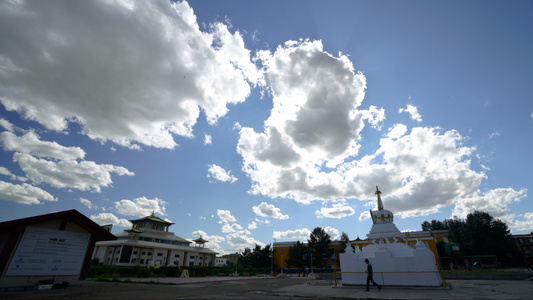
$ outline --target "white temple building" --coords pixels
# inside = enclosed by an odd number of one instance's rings
[[[116,235],[117,240],[111,241],[97,242],[93,254],[93,258],[98,258],[100,263],[107,265],[120,266],[167,266],[213,266],[215,263],[216,252],[205,247],[206,240],[201,237],[193,241],[195,246],[191,246],[192,242],[175,235],[168,231],[170,226],[174,223],[163,220],[153,215],[135,220],[129,220],[133,224],[132,228]]]
[[[376,186],[376,192],[378,204],[378,211],[369,210],[373,223],[371,230],[367,236],[370,244],[360,250],[356,247],[354,252],[339,253],[343,285],[357,285],[366,284],[366,265],[364,260],[368,259],[373,266],[374,275],[373,280],[379,284],[403,286],[438,286],[442,285],[441,275],[433,252],[421,240],[412,248],[405,243],[405,235],[397,229],[393,221],[393,213],[383,207],[379,189]]]

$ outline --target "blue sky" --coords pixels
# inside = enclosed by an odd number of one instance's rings
[[[101,225],[113,223],[114,234],[130,227],[129,221],[153,213],[176,224],[170,228],[180,237],[192,239],[202,235],[220,255],[276,241],[306,240],[316,226],[324,227],[336,240],[343,231],[352,239],[365,237],[371,226],[368,211],[376,207],[375,187],[379,185],[385,207],[395,213],[395,223],[400,230],[419,230],[422,221],[465,216],[476,209],[485,211],[507,223],[514,234],[533,231],[533,207],[530,199],[532,160],[533,105],[531,100],[533,72],[533,4],[529,1],[200,1],[170,3],[165,1],[63,1],[1,2],[0,11],[0,222],[75,208]]]

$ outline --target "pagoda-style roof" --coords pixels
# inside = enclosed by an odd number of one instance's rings
[[[169,226],[174,224],[174,223],[166,221],[154,215],[154,212],[151,212],[153,213],[149,216],[144,217],[139,219],[133,220],[128,220],[134,224],[146,221],[156,222],[157,223],[161,223]]]
[[[208,242],[208,241],[204,239],[200,236],[200,238],[193,240],[195,243],[200,244]]]
[[[134,227],[134,228],[126,230],[123,231],[127,232],[131,232],[140,233],[144,232],[144,231],[137,229],[139,228]]]

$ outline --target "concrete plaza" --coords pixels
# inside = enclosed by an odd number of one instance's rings
[[[447,287],[384,287],[380,292],[373,286],[369,292],[365,292],[365,286],[335,286],[328,281],[319,280],[309,277],[204,277],[202,278],[131,278],[129,282],[101,282],[89,280],[71,286],[65,289],[0,293],[0,299],[292,299],[296,298],[313,299],[533,299],[533,281],[529,280],[510,281],[494,280],[447,280]]]

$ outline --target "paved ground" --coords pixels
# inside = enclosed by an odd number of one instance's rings
[[[146,283],[121,283],[86,281],[77,286],[72,286],[66,289],[18,292],[8,292],[0,293],[0,299],[292,299],[296,298],[311,299],[461,299],[533,299],[533,281],[448,280],[448,288],[438,287],[384,287],[379,293],[375,287],[369,292],[364,292],[365,286],[336,287],[325,281],[319,281],[313,278],[293,277],[278,278],[262,277],[209,277],[207,278],[160,278],[158,284],[148,282],[159,280],[153,278],[135,279]]]

